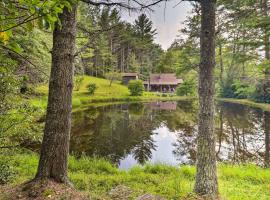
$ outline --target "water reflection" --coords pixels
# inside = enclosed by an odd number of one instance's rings
[[[120,168],[128,168],[136,164],[143,164],[146,162],[160,162],[174,165],[179,164],[194,164],[196,157],[197,115],[197,103],[193,101],[181,101],[177,102],[166,102],[140,103],[135,103],[119,105],[113,105],[90,109],[73,114],[73,124],[71,140],[71,149],[72,153],[78,156],[84,154],[92,156],[96,156],[105,157],[118,164]],[[216,106],[216,123],[215,127],[216,139],[216,150],[218,161],[239,163],[248,162],[254,162],[265,166],[269,166],[269,152],[270,146],[269,142],[270,118],[270,113],[236,104],[218,102]]]

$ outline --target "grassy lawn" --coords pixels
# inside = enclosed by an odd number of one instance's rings
[[[93,77],[88,76],[84,76],[84,79],[79,90],[80,91],[73,91],[73,108],[77,108],[85,105],[86,106],[90,104],[96,103],[109,102],[119,102],[140,101],[163,100],[179,100],[188,98],[189,97],[167,96],[159,96],[153,92],[144,92],[143,96],[131,96],[127,87],[123,85],[118,81],[114,82],[111,86],[109,80]],[[47,104],[48,85],[43,85],[36,88],[36,91],[41,94],[40,96],[35,98],[31,99],[31,103],[35,106],[45,108]],[[97,88],[94,95],[89,95],[87,89],[87,85],[91,83],[96,84]]]
[[[194,185],[195,168],[188,166],[173,167],[160,164],[152,165],[146,165],[143,167],[135,167],[126,171],[118,169],[103,159],[83,158],[78,160],[71,156],[69,163],[69,177],[77,189],[89,193],[92,199],[110,199],[108,193],[114,188],[120,185],[129,187],[131,191],[130,199],[146,193],[150,193],[158,195],[170,200],[183,199],[191,193]],[[257,167],[253,165],[235,165],[235,166],[220,164],[218,168],[219,185],[220,195],[224,200],[270,200],[270,169],[265,169]],[[16,175],[11,184],[19,184],[34,177],[36,171],[38,158],[36,154],[19,154],[12,155],[8,158],[2,156],[1,160],[4,160],[12,166],[16,173]]]
[[[257,103],[251,100],[245,99],[239,99],[223,98],[218,98],[218,100],[222,100],[220,101],[235,103],[245,105],[255,108],[259,108],[266,111],[270,111],[270,104],[264,103]]]

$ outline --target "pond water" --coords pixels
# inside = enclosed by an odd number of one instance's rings
[[[103,157],[118,165],[122,169],[127,169],[135,165],[147,163],[163,163],[171,165],[186,164],[194,164],[196,157],[197,120],[198,106],[196,101],[180,101],[176,102],[167,102],[133,103],[112,105],[95,108],[92,107],[86,110],[74,113],[71,138],[71,153],[78,156],[83,155]],[[218,161],[236,163],[252,162],[261,165],[269,165],[270,135],[270,113],[268,112],[242,105],[222,102],[216,102],[216,120],[215,128],[216,140],[216,152]]]

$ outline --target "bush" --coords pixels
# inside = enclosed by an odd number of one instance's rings
[[[235,81],[229,80],[231,81],[227,81],[221,88],[220,91],[220,95],[221,97],[230,98],[245,99],[250,97],[254,92],[255,88],[247,82],[245,81],[246,82],[239,80],[233,80]]]
[[[266,81],[264,80],[262,81],[256,85],[256,88],[252,96],[252,97],[256,102],[263,103],[270,103],[270,81]]]
[[[87,85],[87,89],[90,95],[93,95],[97,88],[96,84],[92,83],[91,83]]]
[[[167,97],[167,94],[164,93],[163,92],[161,96],[163,97]]]
[[[190,96],[194,95],[196,87],[195,82],[191,81],[185,81],[185,82],[178,86],[176,90],[176,95],[179,96]]]
[[[84,79],[84,77],[82,76],[75,76],[74,83],[74,89],[77,91],[79,91],[81,86]]]
[[[11,167],[8,165],[2,162],[0,164],[0,185],[6,184],[12,180],[14,178],[15,174]]]
[[[250,97],[250,95],[254,92],[254,88],[248,84],[240,81],[241,80],[238,80],[233,83],[234,93],[235,97],[239,99],[245,99],[249,97]]]
[[[130,82],[129,80],[128,88],[131,94],[131,96],[142,96],[142,95],[144,91],[144,86],[142,81],[140,80],[131,80]]]

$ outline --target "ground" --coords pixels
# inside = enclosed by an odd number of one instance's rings
[[[140,101],[166,100],[179,100],[187,98],[185,97],[181,97],[173,95],[165,94],[163,95],[158,93],[152,92],[144,92],[143,96],[130,96],[129,90],[128,90],[127,86],[120,84],[120,81],[115,81],[110,87],[110,81],[105,79],[87,76],[84,76],[84,79],[79,90],[80,91],[73,91],[73,102],[72,102],[74,110],[78,108],[82,109],[81,108],[90,104],[97,103],[117,102]],[[45,108],[47,103],[48,85],[41,85],[35,89],[39,95],[30,100],[32,104],[38,107]],[[94,95],[90,95],[87,91],[87,85],[91,83],[96,83],[97,89]]]
[[[14,187],[9,185],[7,186],[0,187],[0,191],[1,193],[0,198],[3,200],[28,200],[32,199],[39,200],[49,199],[54,200],[88,200],[90,199],[88,195],[78,191],[74,188],[69,187],[62,184],[59,184],[48,180],[47,182],[42,185],[37,185],[34,189],[28,190],[30,189],[25,189],[25,184],[22,184]]]
[[[182,200],[194,195],[192,195],[195,173],[195,168],[190,166],[173,167],[160,164],[152,165],[145,165],[143,168],[138,166],[126,171],[119,169],[103,159],[97,159],[84,157],[77,159],[71,156],[69,160],[69,177],[77,190],[88,196],[93,200],[107,200],[114,199],[111,194],[115,193],[114,189],[121,187],[120,194],[127,193],[130,199],[134,199],[145,194],[152,194],[170,200]],[[218,171],[219,185],[220,195],[223,200],[270,200],[270,169],[266,169],[250,165],[232,165],[218,164]],[[30,153],[26,154],[19,154],[0,157],[1,160],[4,160],[11,165],[16,175],[9,184],[8,187],[15,185],[19,185],[34,177],[37,167],[38,158],[36,154]],[[123,188],[128,191],[123,193]]]

